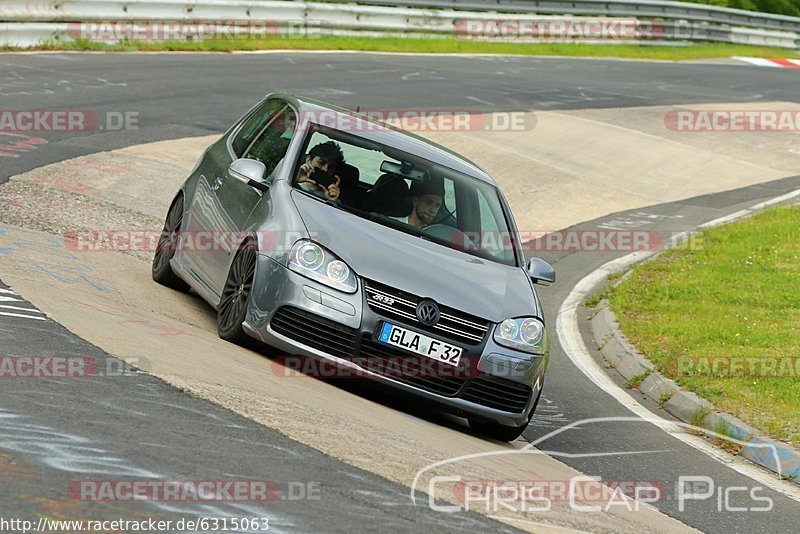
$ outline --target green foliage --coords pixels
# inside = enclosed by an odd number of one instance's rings
[[[630,389],[638,389],[643,381],[650,375],[651,371],[647,370],[632,377],[625,382],[625,386]]]
[[[705,428],[705,420],[708,414],[709,413],[707,409],[700,408],[691,415],[689,423],[693,426],[700,428]]]
[[[666,404],[671,398],[673,396],[673,392],[666,392],[662,393],[658,401],[658,406],[663,409]]]
[[[779,14],[800,17],[800,4],[795,0],[687,0],[693,3],[697,3],[717,6]]]

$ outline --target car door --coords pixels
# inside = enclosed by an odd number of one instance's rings
[[[242,119],[231,131],[229,135],[223,137],[209,148],[203,159],[195,191],[184,227],[192,246],[181,247],[188,257],[191,271],[206,287],[219,295],[217,286],[213,281],[216,277],[216,262],[213,257],[213,249],[217,246],[214,240],[220,238],[214,234],[221,229],[229,227],[232,223],[224,219],[223,210],[217,194],[227,178],[227,171],[230,165],[235,159],[242,157],[269,122],[286,104],[283,100],[273,98],[261,102]]]
[[[239,245],[250,228],[250,215],[258,203],[264,201],[270,195],[269,191],[263,192],[231,177],[226,167],[215,180],[218,185],[214,192],[215,204],[219,214],[211,221],[214,233],[220,238],[209,255],[211,282],[219,295],[227,277],[229,265]],[[260,161],[266,166],[265,177],[271,183],[286,154],[296,128],[296,115],[290,106],[284,105],[271,116],[264,127],[243,153],[242,157]]]

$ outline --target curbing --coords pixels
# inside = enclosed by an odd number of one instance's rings
[[[624,336],[620,330],[614,314],[609,308],[607,299],[599,303],[597,310],[589,320],[593,340],[596,347],[606,359],[610,367],[615,368],[626,381],[649,372],[638,388],[644,394],[658,401],[666,411],[681,421],[701,426],[710,431],[727,435],[744,443],[741,453],[743,457],[800,485],[800,452],[788,444],[776,441],[757,434],[757,430],[732,415],[715,410],[712,404],[693,393],[682,389],[674,381],[659,374],[653,363],[640,353]]]

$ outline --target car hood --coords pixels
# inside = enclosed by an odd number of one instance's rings
[[[494,322],[499,322],[507,318],[528,315],[542,316],[528,277],[524,270],[475,257],[387,227],[325,204],[293,190],[292,197],[311,238],[341,258],[360,276],[424,297],[431,298],[439,303]]]

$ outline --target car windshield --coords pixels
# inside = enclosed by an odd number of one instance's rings
[[[462,252],[507,265],[517,266],[514,250],[514,237],[510,232],[499,191],[494,185],[449,168],[355,135],[320,126],[309,128],[304,148],[293,174],[292,186],[322,201],[401,232],[417,236]]]

